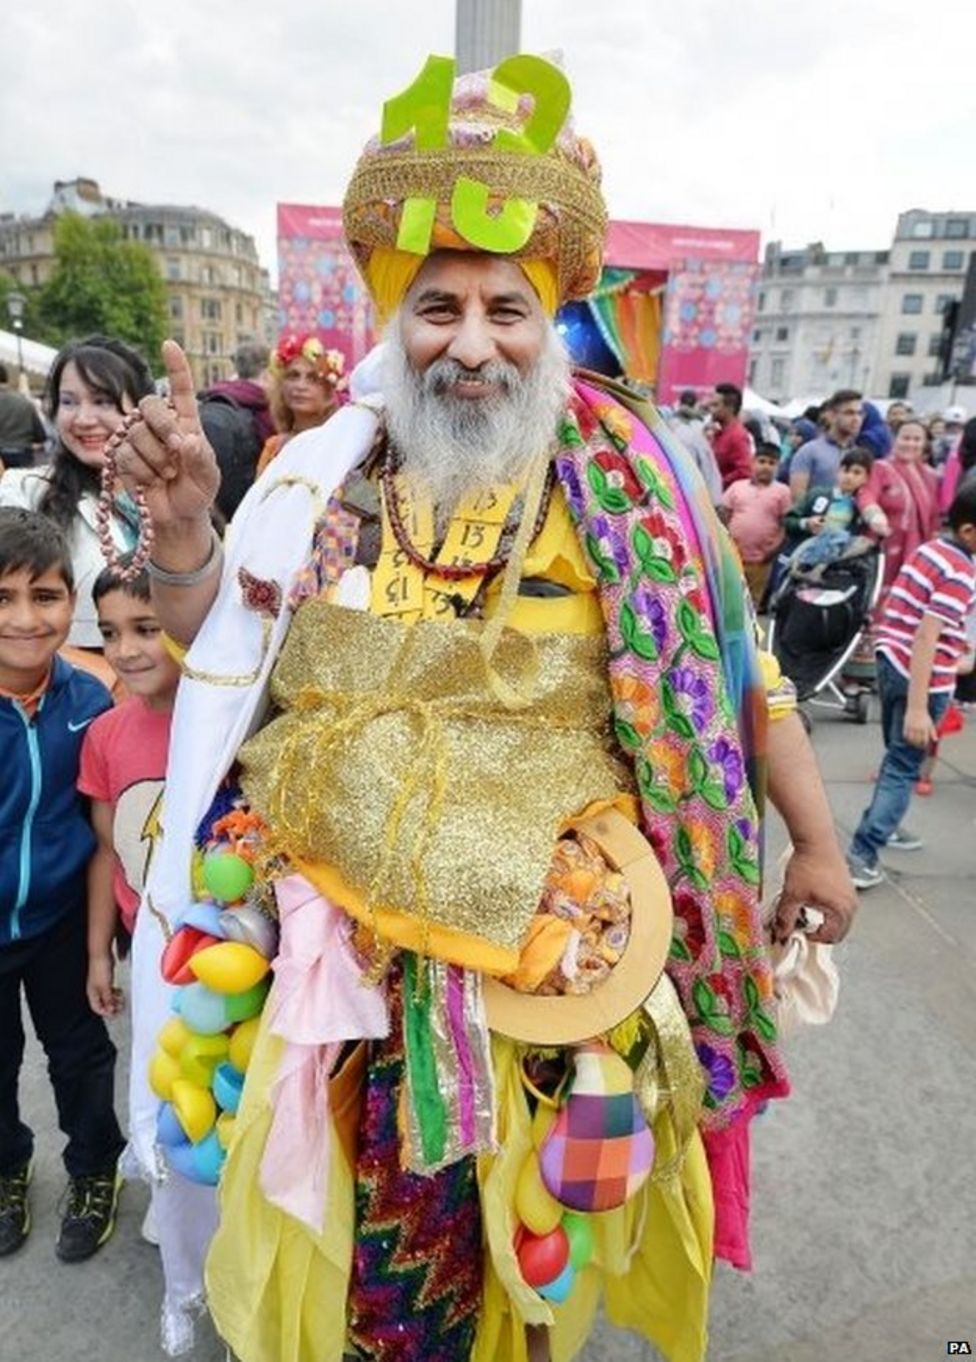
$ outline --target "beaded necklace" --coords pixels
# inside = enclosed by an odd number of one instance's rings
[[[389,455],[384,462],[380,473],[389,521],[398,547],[412,564],[426,574],[457,582],[474,577],[486,577],[501,570],[508,560],[510,550],[506,550],[481,563],[472,562],[455,565],[441,564],[425,557],[410,540],[400,509],[396,483],[397,463]],[[555,485],[555,471],[551,464],[547,473],[544,493],[540,503],[529,542],[533,541],[541,531],[547,517]]]

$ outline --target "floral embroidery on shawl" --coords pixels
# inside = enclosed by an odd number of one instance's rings
[[[597,572],[607,631],[616,736],[635,766],[645,832],[657,852],[672,887],[676,922],[668,970],[680,993],[707,1078],[705,1127],[722,1127],[751,1104],[789,1091],[770,1010],[771,976],[759,915],[760,857],[753,751],[756,676],[744,674],[742,654],[730,664],[722,645],[723,600],[713,561],[701,547],[710,531],[683,486],[664,442],[603,392],[578,382],[560,437],[557,469],[579,536]],[[730,696],[730,665],[743,671],[735,700]]]

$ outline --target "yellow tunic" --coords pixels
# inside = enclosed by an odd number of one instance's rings
[[[694,1134],[679,1172],[667,1182],[647,1184],[625,1207],[593,1217],[596,1246],[592,1263],[578,1275],[570,1300],[552,1307],[520,1279],[513,1247],[515,1181],[531,1145],[531,1113],[519,1076],[520,1046],[496,1035],[493,1044],[500,1150],[478,1162],[486,1245],[483,1307],[471,1362],[527,1362],[525,1324],[549,1325],[552,1362],[570,1362],[586,1340],[601,1293],[608,1318],[647,1337],[673,1362],[698,1362],[705,1357],[713,1223],[711,1186],[700,1136]],[[267,1201],[259,1191],[259,1167],[271,1121],[270,1092],[282,1044],[263,1027],[255,1048],[220,1189],[221,1221],[207,1261],[208,1301],[219,1331],[242,1362],[341,1362],[345,1349],[345,1310],[354,1234],[354,1173],[333,1130],[328,1205],[321,1237]],[[526,557],[522,575],[558,581],[573,592],[563,597],[518,597],[507,623],[526,634],[560,632],[594,636],[604,629],[595,583],[581,549],[558,490],[543,529]],[[664,1120],[654,1128],[660,1167],[673,1155],[669,1127]],[[487,614],[497,597],[498,585],[487,594]]]

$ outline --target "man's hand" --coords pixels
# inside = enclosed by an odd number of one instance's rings
[[[914,747],[925,748],[937,741],[937,730],[926,708],[920,709],[910,708],[906,710],[903,730],[905,741]]]
[[[114,963],[110,955],[90,958],[87,979],[86,988],[89,1005],[96,1014],[105,1018],[110,1018],[121,1014],[124,1009],[124,996],[122,990],[114,987]]]
[[[214,452],[206,440],[199,419],[191,371],[183,350],[169,339],[163,343],[162,355],[170,385],[170,402],[154,396],[144,398],[138,406],[142,418],[131,427],[118,449],[117,465],[122,481],[130,492],[142,488],[157,532],[165,533],[181,524],[206,522],[219,488],[220,474]]]
[[[808,516],[806,522],[809,533],[813,536],[819,535],[823,530],[825,526],[825,518],[821,515]]]
[[[858,906],[858,899],[845,862],[835,844],[815,848],[794,848],[786,867],[783,886],[772,925],[773,940],[785,941],[794,928],[801,909],[806,906],[820,910],[824,917],[823,924],[808,936],[812,942],[836,943],[846,936]]]

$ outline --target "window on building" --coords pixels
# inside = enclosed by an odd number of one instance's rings
[[[923,309],[924,296],[919,293],[903,294],[901,310],[902,314],[920,314]]]
[[[908,396],[910,384],[910,375],[900,374],[893,374],[890,379],[889,386],[888,397],[894,399],[902,399]]]
[[[927,352],[929,357],[939,357],[941,353],[942,336],[941,332],[930,334],[928,344],[928,350]]]
[[[849,331],[850,339],[855,340],[860,339],[861,335],[861,327],[857,326],[852,326]]]
[[[899,333],[896,340],[895,354],[903,356],[913,356],[916,352],[917,338],[917,333]]]
[[[36,287],[39,282],[37,265],[33,263],[30,264],[31,285]]]
[[[166,246],[171,247],[179,246],[181,244],[179,230],[177,224],[167,223],[165,226],[165,242]]]
[[[966,239],[970,235],[969,228],[969,221],[966,219],[953,219],[951,218],[947,220],[945,227],[945,236],[950,239]]]
[[[778,394],[784,389],[785,370],[786,358],[780,357],[774,357],[771,363],[770,382],[773,393]]]
[[[948,305],[957,300],[957,295],[953,294],[940,294],[936,296],[935,305],[935,313],[940,316],[943,315]]]
[[[221,320],[221,304],[219,300],[205,298],[200,301],[201,316],[203,320],[210,321],[217,321]]]
[[[169,318],[176,320],[183,320],[184,315],[183,300],[181,297],[171,297],[169,300]]]
[[[944,380],[942,374],[936,371],[923,376],[922,385],[928,387],[937,387],[941,386]]]
[[[180,226],[180,237],[181,243],[185,246],[193,244],[195,237],[195,230],[192,224],[184,224]]]
[[[964,265],[964,252],[957,250],[944,251],[942,258],[942,266],[944,270],[955,270],[962,269]]]
[[[217,271],[213,266],[207,265],[201,266],[201,281],[204,285],[213,286],[217,284]]]
[[[833,307],[837,304],[838,291],[836,287],[827,287],[824,291],[824,305],[827,307]]]
[[[780,300],[782,311],[789,311],[792,307],[794,294],[792,289],[782,289],[780,293]]]
[[[859,252],[848,252],[844,254],[844,264],[848,266],[857,266],[860,261]]]
[[[235,305],[235,322],[238,326],[243,324],[243,305],[238,301]]]
[[[218,333],[209,332],[205,334],[204,340],[206,353],[210,355],[219,355],[222,351],[221,338]]]
[[[874,253],[874,263],[878,265],[883,265],[888,263],[889,259],[889,252],[885,251],[879,251]]]
[[[789,327],[782,326],[775,329],[775,340],[778,342],[786,342],[789,338]]]
[[[754,387],[756,382],[756,376],[758,364],[758,360],[754,359],[749,362],[747,376],[747,383],[750,387]]]
[[[171,281],[177,281],[181,279],[181,260],[177,257],[166,257],[166,277]]]
[[[175,329],[171,332],[172,339],[182,348],[186,348],[185,336],[183,332]]]
[[[200,244],[203,249],[208,250],[212,248],[212,232],[210,228],[206,227],[201,227],[199,232],[200,240]]]
[[[909,257],[909,269],[921,271],[928,270],[930,265],[931,253],[926,250],[911,251]]]
[[[911,236],[917,239],[927,239],[932,237],[934,233],[934,228],[932,220],[919,220],[912,225]]]

